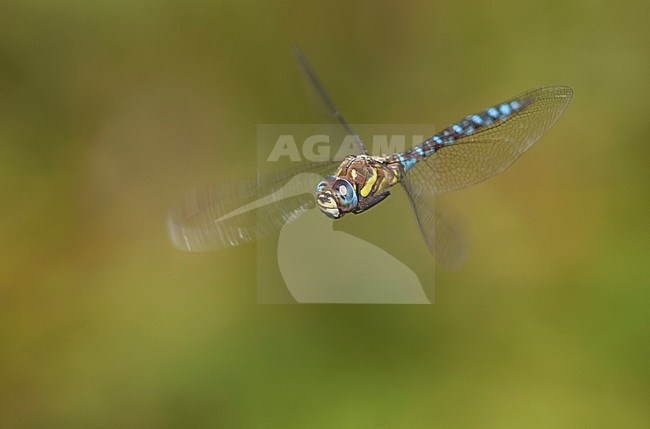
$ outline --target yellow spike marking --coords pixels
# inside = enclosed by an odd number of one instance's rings
[[[372,173],[371,177],[369,177],[364,185],[360,191],[360,195],[363,197],[367,197],[371,191],[373,186],[375,183],[377,179],[377,172],[375,168],[372,168]]]
[[[356,170],[353,169],[351,172],[351,175],[352,179],[356,179],[357,175],[358,175]]]

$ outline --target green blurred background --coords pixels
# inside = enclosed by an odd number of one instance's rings
[[[55,2],[27,0],[0,2],[0,427],[513,427],[647,427],[650,423],[649,331],[648,324],[650,263],[649,208],[649,8],[645,1],[355,2],[165,1]],[[512,168],[496,179],[450,196],[473,241],[468,260],[460,272],[438,272],[435,306],[256,305],[255,245],[204,254],[184,254],[169,246],[163,216],[171,197],[191,185],[220,175],[243,179],[255,174],[255,124],[314,121],[290,49],[301,46],[352,123],[446,123],[524,90],[546,84],[566,84],[575,90],[573,103],[552,131]],[[404,228],[402,246],[413,246],[413,257],[427,260],[406,203],[397,201],[382,210],[397,232]]]

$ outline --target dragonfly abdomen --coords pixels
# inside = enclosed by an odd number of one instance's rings
[[[460,138],[474,134],[487,128],[496,126],[504,122],[513,115],[528,106],[533,100],[524,96],[488,108],[478,113],[472,114],[457,122],[449,126],[440,132],[430,137],[420,144],[404,151],[393,155],[395,159],[401,163],[406,171],[413,167],[417,162],[432,155],[442,147],[453,144]]]

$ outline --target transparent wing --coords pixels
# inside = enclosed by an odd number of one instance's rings
[[[455,270],[461,266],[466,256],[468,247],[466,238],[463,234],[459,218],[455,217],[441,204],[431,195],[422,193],[420,188],[411,189],[405,184],[408,196],[414,210],[424,240],[429,252],[440,265],[448,269]]]
[[[496,121],[490,126],[478,127],[476,132],[469,133],[443,146],[434,154],[418,163],[409,171],[408,184],[410,188],[421,188],[423,193],[436,194],[464,188],[497,175],[508,167],[536,142],[556,121],[566,108],[572,96],[572,89],[559,85],[558,87],[545,87],[530,91],[503,103],[511,103],[516,100],[525,107],[500,121]]]
[[[265,238],[277,232],[285,225],[298,217],[307,210],[315,206],[313,194],[316,185],[323,176],[333,174],[339,162],[335,159],[316,163],[302,162],[295,167],[264,174],[256,180],[233,182],[212,182],[188,189],[173,206],[168,215],[167,222],[169,234],[173,244],[180,249],[188,251],[206,251],[235,246]],[[322,110],[326,112],[329,119],[334,119],[344,130],[344,135],[352,135],[358,147],[357,154],[366,151],[362,142],[340,113],[302,53],[296,49],[295,53],[297,62]],[[334,143],[330,153],[339,153],[336,145],[344,140],[342,136],[335,135],[329,140]]]
[[[280,172],[275,175],[268,175],[258,180],[234,182],[212,182],[188,189],[173,205],[168,214],[167,221],[168,232],[173,245],[181,250],[199,252],[231,247],[269,237],[280,230],[284,225],[296,219],[307,210],[315,206],[313,193],[316,185],[331,167],[324,165],[309,172],[297,173]]]
[[[294,52],[297,62],[306,79],[309,84],[311,92],[314,94],[318,104],[320,105],[318,110],[322,110],[329,119],[335,119],[343,128],[346,135],[351,135],[354,139],[359,153],[368,154],[367,149],[358,135],[347,122],[321,83],[315,72],[300,49],[296,48]],[[340,141],[344,140],[341,137]]]
[[[465,253],[464,241],[458,235],[458,229],[441,214],[434,200],[434,195],[467,187],[498,174],[508,167],[537,141],[556,121],[566,108],[572,96],[572,90],[566,86],[541,88],[524,93],[506,102],[518,101],[524,107],[512,115],[483,127],[477,127],[474,133],[467,132],[463,137],[452,139],[447,131],[435,135],[445,144],[432,155],[418,162],[407,174],[402,183],[406,190],[412,203],[421,231],[431,254],[443,265],[454,267],[461,263]],[[476,115],[485,116],[488,109]],[[457,124],[464,124],[471,115]]]

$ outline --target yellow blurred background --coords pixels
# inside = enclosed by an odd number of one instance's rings
[[[649,329],[650,237],[649,230],[649,7],[644,1],[487,2],[363,1],[300,2],[168,1],[56,2],[27,0],[0,3],[0,427],[140,427],[480,427],[646,427],[650,424]],[[574,100],[556,126],[508,171],[493,180],[450,196],[473,242],[461,272],[438,271],[434,306],[256,305],[255,245],[202,254],[185,254],[170,247],[163,219],[170,200],[189,185],[221,175],[243,179],[255,174],[255,124],[314,121],[290,49],[300,45],[349,120],[354,123],[436,123],[441,127],[479,109],[539,85],[564,84],[574,88]],[[404,237],[398,243],[422,264],[429,261],[404,198],[382,208],[385,225]]]

